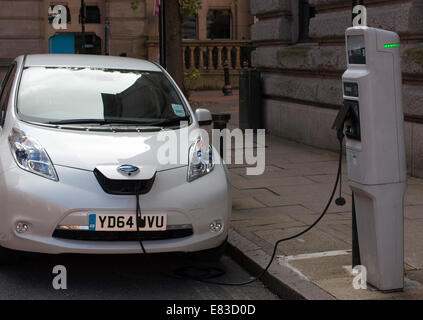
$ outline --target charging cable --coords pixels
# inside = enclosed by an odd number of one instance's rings
[[[205,283],[212,284],[230,286],[241,286],[250,284],[262,278],[266,274],[273,262],[276,255],[278,246],[283,242],[291,240],[297,238],[306,233],[316,226],[326,214],[334,198],[339,183],[340,186],[339,197],[336,201],[336,204],[340,206],[345,205],[346,201],[342,196],[342,168],[343,146],[342,142],[344,137],[343,133],[338,132],[339,148],[339,156],[338,169],[335,183],[331,194],[328,202],[326,206],[320,216],[308,227],[302,231],[294,235],[278,240],[274,245],[273,252],[269,262],[265,269],[257,276],[253,278],[248,281],[238,283],[222,282],[211,280],[209,274],[205,273],[209,276],[207,277],[197,276],[193,275],[192,271],[204,271],[194,267],[190,266],[177,269],[175,273],[180,276]],[[220,276],[219,272],[217,276]]]
[[[344,206],[346,204],[346,200],[345,199],[342,195],[342,162],[339,165],[339,196],[335,201],[336,205],[340,206]],[[342,140],[340,140],[340,155],[341,157],[342,158]],[[341,159],[341,161],[343,160]]]
[[[339,150],[339,156],[338,169],[335,183],[329,199],[323,211],[317,219],[308,227],[302,231],[294,235],[278,240],[274,245],[273,251],[269,262],[265,269],[258,275],[247,281],[238,283],[223,282],[211,280],[225,274],[225,271],[219,268],[213,267],[202,268],[195,266],[187,266],[174,270],[175,274],[180,277],[205,283],[210,284],[226,286],[242,286],[250,284],[262,278],[267,273],[275,258],[278,247],[281,243],[297,238],[314,228],[322,219],[326,214],[335,196],[338,185],[340,186],[339,193],[339,197],[335,201],[337,205],[341,206],[345,205],[346,201],[342,196],[342,170],[343,148],[343,137],[344,139],[343,131],[338,130]],[[143,222],[139,200],[139,194],[136,195],[137,203],[136,209],[137,211],[137,225],[138,239],[142,250],[145,255],[146,253],[140,234],[140,226]]]
[[[143,254],[146,255],[146,251],[142,240],[140,229],[144,227],[145,227],[145,220],[142,219],[142,214],[140,204],[140,195],[138,192],[136,195],[136,225],[137,231],[138,241],[141,247]]]

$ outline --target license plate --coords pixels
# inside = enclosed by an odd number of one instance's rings
[[[135,214],[118,215],[120,214],[90,214],[89,217],[89,231],[137,231],[136,218]],[[142,221],[140,225],[140,231],[165,231],[167,222],[167,214],[142,214]]]

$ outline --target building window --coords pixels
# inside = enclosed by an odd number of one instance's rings
[[[98,6],[85,6],[85,23],[88,24],[99,24],[101,23],[101,19],[100,10]],[[80,15],[80,21],[81,19],[81,13]]]
[[[231,39],[231,12],[228,8],[228,10],[209,10],[207,16],[207,39]]]
[[[309,40],[309,25],[310,19],[314,17],[315,15],[315,8],[309,5],[309,1],[307,0],[300,0],[299,3],[299,42],[305,42]]]
[[[182,35],[183,39],[198,39],[197,26],[197,15],[193,15],[185,18],[182,24]]]
[[[52,24],[56,15],[57,14],[53,13],[53,8],[54,10],[55,5],[50,5],[48,11],[48,23],[51,24]],[[66,8],[67,14],[67,23],[71,23],[71,16],[70,11],[68,7],[69,6],[63,6]]]

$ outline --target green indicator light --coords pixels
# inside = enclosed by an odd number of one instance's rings
[[[385,43],[384,48],[393,48],[400,47],[400,43],[393,43],[391,44],[386,44]]]

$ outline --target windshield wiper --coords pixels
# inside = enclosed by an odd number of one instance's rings
[[[190,119],[190,117],[186,116],[185,117],[181,117],[175,118],[165,119],[161,121],[146,123],[147,124],[151,126],[160,126],[164,127],[168,126],[172,126],[180,124],[180,122],[185,121],[189,121]]]
[[[143,125],[148,124],[147,122],[143,122],[134,120],[104,119],[70,119],[68,120],[51,121],[46,124],[59,125],[63,125],[70,124],[68,125],[77,124],[96,124],[100,125],[115,124],[124,124]]]
[[[168,119],[164,119],[160,121],[155,122],[139,121],[135,120],[113,119],[74,119],[53,121],[46,123],[53,125],[62,125],[83,124],[97,124],[101,126],[111,124],[128,124],[132,125],[155,126],[162,126],[160,127],[178,125],[182,121],[189,121],[191,117],[185,116],[187,117],[181,117]]]

